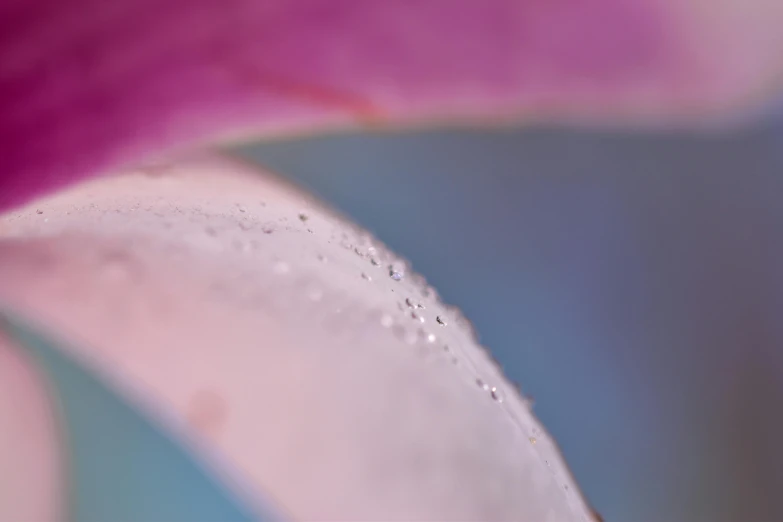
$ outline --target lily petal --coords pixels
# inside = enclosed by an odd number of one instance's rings
[[[182,443],[211,452],[230,467],[231,486],[274,500],[295,520],[581,520],[593,518],[556,447],[525,402],[478,343],[468,323],[400,259],[367,234],[282,181],[230,161],[194,157],[153,176],[137,172],[93,181],[4,217],[0,253],[0,300],[69,342],[62,345],[69,357],[82,361],[121,395],[148,412],[148,417],[166,419]]]
[[[527,119],[566,121],[682,122],[747,106],[776,85],[783,64],[782,3],[766,0],[498,0],[487,2],[464,0],[264,0],[17,0],[0,7],[0,136],[4,150],[4,167],[0,179],[0,209],[20,204],[34,196],[153,153],[198,142],[337,127],[441,119]]]

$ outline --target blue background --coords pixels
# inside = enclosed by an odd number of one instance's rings
[[[778,408],[783,402],[783,265],[783,124],[772,122],[721,134],[597,132],[544,129],[333,136],[245,147],[239,153],[290,177],[354,218],[403,255],[439,289],[445,300],[461,307],[511,378],[536,399],[535,411],[555,436],[587,497],[608,520],[647,521],[676,520],[782,520],[783,456],[778,442],[783,434]]]

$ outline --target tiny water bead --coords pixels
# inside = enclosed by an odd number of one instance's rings
[[[502,403],[505,399],[505,395],[502,390],[496,387],[492,387],[490,391],[490,394],[493,399],[497,402]]]
[[[448,324],[444,317],[440,317],[442,316],[438,316],[436,317],[436,321],[439,325],[444,326],[445,326]]]
[[[307,214],[302,212],[298,216],[300,221],[304,222],[308,221],[309,217]]]
[[[406,305],[411,308],[415,308],[416,307],[412,300],[410,298],[406,298],[405,301]]]
[[[415,312],[411,312],[410,317],[411,315],[411,318],[418,322],[423,323],[425,322],[425,318]]]
[[[430,333],[426,335],[426,339],[428,343],[435,343],[436,339],[436,337],[434,334]]]
[[[396,281],[400,281],[402,280],[404,276],[403,272],[399,269],[395,268],[395,266],[393,265],[389,265],[388,270],[389,268],[389,275],[392,279]]]
[[[362,271],[361,276],[362,278],[368,281],[372,281],[372,277],[367,274],[363,272]]]
[[[531,436],[530,438],[529,436],[529,442],[534,445],[538,442],[537,441],[536,437]]]
[[[36,212],[36,214],[40,215],[43,214],[43,211],[39,209],[37,209]]]
[[[485,391],[489,392],[492,399],[499,403],[503,403],[505,399],[505,395],[501,389],[495,386],[491,386],[480,378],[477,378],[475,382],[479,388]]]
[[[380,266],[380,262],[375,258],[373,257],[371,258],[370,259],[370,263],[374,266]]]

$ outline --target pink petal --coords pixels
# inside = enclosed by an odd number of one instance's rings
[[[0,7],[0,132],[5,160],[0,180],[0,209],[19,204],[31,197],[144,155],[207,140],[243,137],[251,133],[285,133],[326,127],[373,126],[384,122],[463,118],[582,120],[676,122],[747,105],[779,76],[781,63],[783,3],[760,0],[693,1],[669,0],[283,0],[14,0]]]
[[[42,377],[37,372],[33,364],[23,356],[24,352],[16,346],[0,332],[0,471],[0,521],[24,520],[49,521],[60,520],[62,515],[62,469],[58,447],[56,417]]]
[[[220,475],[252,497],[260,490],[296,520],[583,520],[591,515],[556,447],[523,400],[482,349],[458,311],[443,304],[425,282],[376,240],[279,180],[227,161],[200,158],[178,164],[154,177],[137,173],[96,180],[0,219],[0,300],[50,328],[57,338],[70,340],[71,353],[140,405],[218,463],[227,463]],[[402,278],[391,277],[388,265],[393,265]],[[447,318],[448,327],[438,324],[435,317]],[[425,307],[411,309],[405,299]]]

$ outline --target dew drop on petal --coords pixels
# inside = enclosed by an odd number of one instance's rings
[[[362,271],[361,277],[366,280],[368,281],[372,281],[372,277],[367,274],[363,272]]]
[[[439,325],[444,326],[445,326],[448,324],[445,318],[441,317],[442,316],[438,316],[436,317],[436,321]]]
[[[389,265],[389,275],[392,279],[396,281],[400,281],[402,280],[404,276],[402,272],[394,267],[394,265]]]

